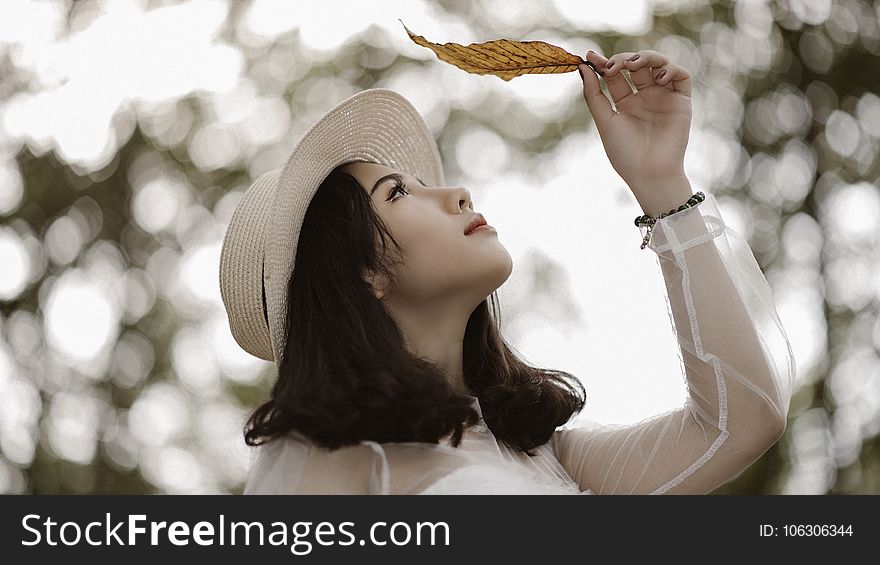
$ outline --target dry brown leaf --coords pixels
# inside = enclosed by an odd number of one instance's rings
[[[502,39],[479,43],[472,43],[466,46],[455,43],[438,44],[430,42],[422,36],[413,34],[400,20],[410,38],[417,44],[430,49],[442,60],[471,73],[496,75],[506,81],[524,74],[543,74],[562,73],[577,70],[579,64],[584,63],[594,68],[593,64],[561,48],[542,41],[518,41]]]

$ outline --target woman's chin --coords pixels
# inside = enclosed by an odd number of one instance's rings
[[[512,258],[505,248],[501,247],[505,250],[504,257],[500,258],[496,269],[493,269],[491,277],[495,282],[493,292],[508,280],[513,270],[513,262]]]

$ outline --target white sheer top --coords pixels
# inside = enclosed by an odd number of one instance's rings
[[[460,446],[414,442],[381,444],[370,441],[332,451],[312,444],[296,432],[253,449],[244,494],[705,494],[730,481],[765,453],[783,433],[797,369],[791,347],[774,305],[771,290],[745,238],[725,225],[713,195],[707,194],[703,203],[657,221],[648,247],[656,253],[665,282],[671,325],[677,337],[689,396],[683,406],[632,424],[604,424],[579,419],[557,429],[550,441],[536,449],[533,457],[509,448],[497,441],[483,420],[466,430]],[[473,407],[480,413],[479,398],[473,397]]]

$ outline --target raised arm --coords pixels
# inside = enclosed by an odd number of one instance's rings
[[[774,305],[771,290],[745,239],[725,225],[713,196],[709,193],[701,204],[657,221],[648,246],[658,257],[666,287],[671,320],[679,343],[689,395],[684,407],[629,425],[591,423],[562,427],[551,440],[558,459],[583,490],[589,488],[596,494],[705,494],[736,477],[770,448],[783,433],[796,370],[791,347]]]

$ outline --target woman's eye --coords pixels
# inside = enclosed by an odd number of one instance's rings
[[[392,197],[398,192],[401,192],[405,194],[409,193],[405,190],[405,186],[397,182],[393,187],[389,193],[388,201],[393,201],[397,199]]]

